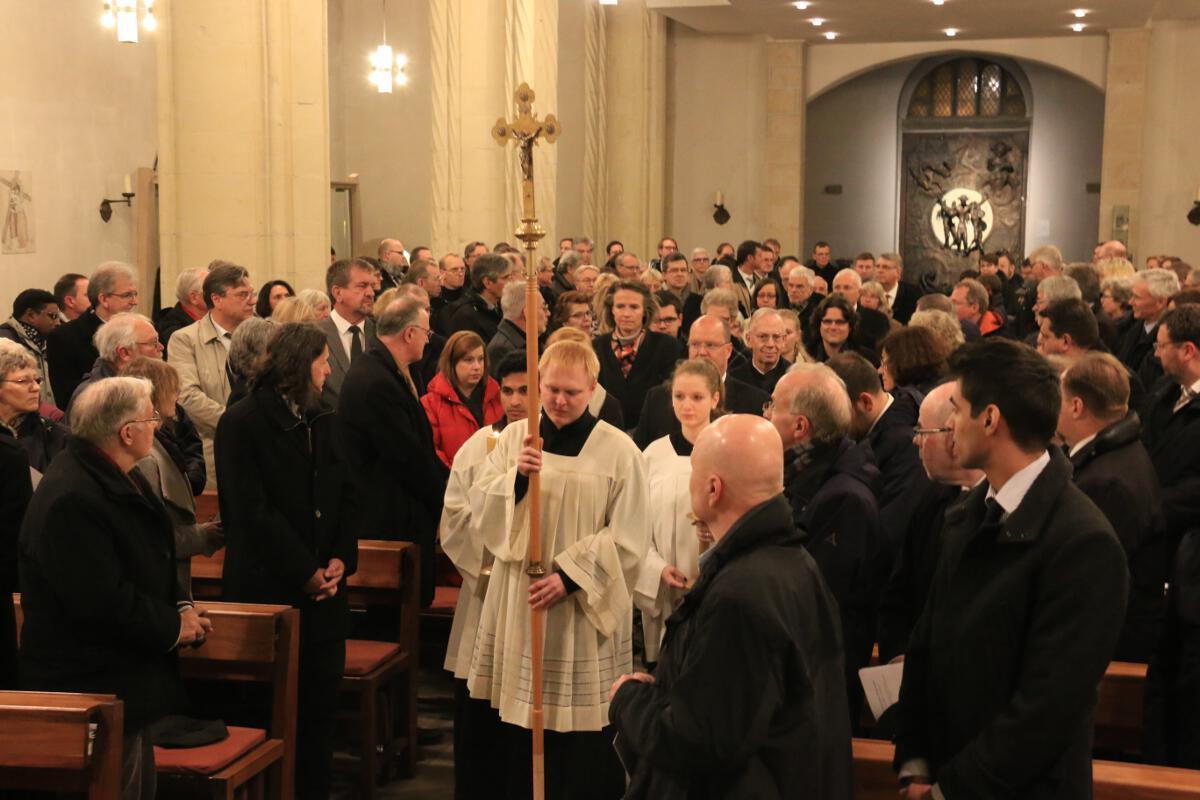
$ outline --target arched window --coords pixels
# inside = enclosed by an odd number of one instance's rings
[[[907,113],[908,118],[942,119],[1026,117],[1027,109],[1023,92],[1017,80],[998,64],[980,59],[967,57],[954,60],[936,66],[918,82],[912,94]]]

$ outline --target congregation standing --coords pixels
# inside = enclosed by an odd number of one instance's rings
[[[441,255],[384,238],[375,257],[331,261],[322,288],[297,287],[221,259],[178,275],[175,306],[146,315],[135,271],[116,261],[16,295],[0,341],[0,688],[114,692],[125,701],[126,796],[153,796],[152,723],[189,707],[176,664],[180,647],[202,642],[212,624],[191,597],[189,559],[224,548],[224,599],[300,609],[297,795],[330,796],[337,694],[353,624],[346,591],[361,538],[407,540],[419,545],[421,603],[428,607],[450,570],[460,581],[444,666],[454,678],[455,797],[530,796],[530,609],[546,614],[544,687],[548,797],[852,797],[850,736],[865,733],[859,668],[902,660],[901,696],[888,715],[904,797],[1089,797],[1096,685],[1111,659],[1148,662],[1145,755],[1157,763],[1200,768],[1196,733],[1200,494],[1200,275],[1180,259],[1154,257],[1138,270],[1119,241],[1098,244],[1088,263],[1067,263],[1057,248],[980,254],[971,268],[944,285],[892,252],[838,260],[825,240],[797,258],[771,238],[683,250],[667,235],[646,262],[619,242],[563,237],[557,258],[533,264],[536,286],[527,291],[524,255],[505,242]],[[528,576],[531,477],[541,482],[541,576]],[[197,520],[196,497],[218,488],[220,521]],[[18,648],[11,592],[20,591],[25,622]],[[532,376],[524,354],[532,339],[542,355]],[[539,385],[539,406],[528,405],[528,383]]]

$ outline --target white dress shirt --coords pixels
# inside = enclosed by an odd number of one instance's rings
[[[231,338],[232,334],[217,323],[214,318],[210,313],[210,319],[214,328],[219,336],[219,341],[224,345],[227,350],[231,347]]]
[[[365,321],[358,323],[352,323],[341,316],[336,309],[331,311],[330,318],[334,325],[338,333],[338,337],[342,344],[348,361],[351,359],[351,347],[353,336],[350,330],[350,326],[357,326],[359,330],[359,338],[364,350],[366,345],[365,330]]]
[[[987,498],[995,500],[1003,509],[1006,515],[1016,510],[1037,478],[1050,462],[1050,456],[1048,451],[1044,451],[1041,456],[1031,463],[1017,472],[998,490],[993,486],[989,486]]]

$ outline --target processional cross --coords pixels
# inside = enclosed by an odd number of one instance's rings
[[[541,300],[538,292],[536,250],[545,233],[536,216],[533,174],[533,148],[540,138],[552,144],[559,135],[560,125],[552,113],[539,121],[532,111],[534,93],[527,83],[522,83],[515,92],[518,115],[512,123],[500,117],[491,133],[502,147],[511,140],[517,143],[522,179],[522,217],[514,235],[525,244],[526,293],[525,330],[538,331]],[[542,664],[545,610],[532,609],[530,638],[532,677],[532,767],[534,800],[544,800],[544,733]],[[527,495],[529,515],[529,547],[526,572],[532,582],[541,579],[546,571],[542,561],[540,527],[540,475],[535,472],[530,475]],[[540,406],[538,390],[538,341],[534,334],[526,337],[528,409],[527,431],[539,448],[538,431],[538,410]]]

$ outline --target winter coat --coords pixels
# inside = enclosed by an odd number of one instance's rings
[[[438,373],[430,383],[427,392],[420,400],[429,421],[437,454],[448,469],[452,465],[454,456],[462,445],[481,427],[454,388],[442,373]],[[483,401],[483,424],[490,425],[502,418],[504,414],[500,399],[499,385],[493,378],[485,377]]]

